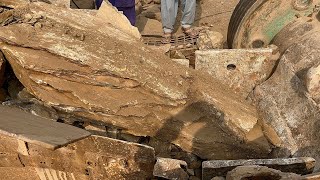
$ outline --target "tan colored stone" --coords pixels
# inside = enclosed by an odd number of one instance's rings
[[[204,30],[206,31],[200,33],[199,36],[199,37],[197,40],[197,45],[200,51],[201,50],[218,49],[222,49],[223,47],[224,38],[222,34],[218,32],[208,30]]]
[[[273,169],[261,166],[240,166],[229,172],[226,178],[226,180],[233,180],[252,179],[256,179],[254,178],[261,179],[285,179],[298,180],[303,178],[299,175],[292,173],[286,173]]]
[[[188,68],[189,68],[189,60],[187,59],[173,59],[171,60],[182,65]]]
[[[184,171],[183,167],[185,168],[187,167],[187,163],[183,161],[174,159],[164,158],[157,158],[157,161],[154,168],[153,173],[154,176],[169,179],[175,179],[188,180],[189,176],[185,170]]]
[[[213,78],[217,79],[226,84],[243,98],[246,99],[256,86],[260,84],[266,80],[270,76],[277,61],[273,54],[274,50],[270,48],[266,49],[231,49],[217,50],[197,51],[196,54],[195,68],[198,70],[205,71],[209,72]]]
[[[264,133],[276,147],[280,150],[275,152],[275,156],[281,156],[284,152],[288,155],[292,155],[295,157],[309,156],[315,158],[317,163],[315,171],[319,170],[318,160],[320,159],[319,152],[319,139],[318,132],[320,127],[319,123],[320,111],[318,104],[314,100],[308,90],[312,89],[310,85],[306,85],[306,75],[311,67],[318,65],[320,56],[319,42],[320,34],[315,32],[313,36],[307,36],[299,42],[292,45],[284,52],[274,73],[267,81],[256,87],[254,94],[257,106],[263,127],[269,133]],[[296,27],[294,30],[298,30]],[[315,75],[316,73],[311,73]]]
[[[202,72],[192,70],[177,64],[163,54],[155,52],[145,46],[138,40],[111,25],[105,25],[104,20],[83,12],[66,9],[42,3],[32,3],[21,11],[16,9],[17,13],[41,15],[43,19],[39,20],[44,26],[40,29],[36,29],[27,23],[11,24],[5,27],[0,27],[0,36],[4,43],[14,43],[15,45],[3,44],[0,48],[5,54],[16,75],[29,92],[42,101],[60,111],[66,112],[71,116],[94,120],[104,125],[112,125],[120,129],[124,132],[139,136],[152,136],[165,141],[174,143],[186,151],[191,152],[203,158],[216,158],[234,159],[252,157],[265,157],[271,150],[262,132],[257,134],[249,139],[249,133],[256,130],[258,120],[255,108],[239,98],[227,87]],[[22,45],[29,48],[18,47]]]
[[[29,1],[27,0],[13,0],[15,1],[11,0],[1,0],[0,3],[1,7],[2,6],[13,8],[17,8],[16,7],[25,5],[29,3]]]
[[[306,77],[306,85],[308,92],[315,101],[319,104],[320,104],[320,64],[318,65],[316,65],[308,70]]]
[[[14,167],[12,168],[22,167],[29,169],[35,168],[39,176],[46,174],[48,175],[57,173],[61,173],[67,176],[73,176],[77,179],[144,179],[151,178],[153,169],[155,162],[154,150],[150,147],[142,145],[98,136],[94,136],[81,140],[62,148],[55,150],[50,150],[28,142],[28,155],[20,154],[17,149],[18,145],[18,141],[16,139],[1,135],[0,142],[7,146],[0,146],[0,151],[2,154],[0,160],[0,166],[3,167]],[[8,173],[12,173],[15,171],[10,169]],[[9,164],[7,160],[11,160]],[[20,174],[24,172],[19,172]]]
[[[112,26],[126,34],[130,35],[135,38],[139,39],[142,37],[141,36],[137,28],[131,25],[128,19],[122,14],[114,7],[109,3],[104,1],[99,9],[97,14],[96,16],[104,21],[104,25],[108,24]]]

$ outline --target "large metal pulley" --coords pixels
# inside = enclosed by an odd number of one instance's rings
[[[276,35],[286,26],[301,17],[307,17],[314,13],[315,9],[320,6],[320,0],[240,0],[233,14],[229,25],[228,36],[228,44],[230,48],[257,48],[264,47],[271,43]]]

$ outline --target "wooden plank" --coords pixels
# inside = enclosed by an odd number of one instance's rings
[[[19,109],[0,105],[0,133],[9,136],[14,137],[21,140],[43,146],[49,149],[56,149],[76,141],[84,138],[90,136],[90,132],[66,124],[55,122],[51,120],[39,117],[23,111]]]

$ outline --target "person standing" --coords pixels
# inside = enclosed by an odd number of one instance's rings
[[[118,11],[122,11],[125,16],[127,17],[130,22],[132,26],[134,26],[136,22],[135,2],[135,0],[109,0],[109,1],[112,5],[118,9]],[[103,1],[104,0],[96,0],[96,7],[99,9]]]
[[[161,0],[161,9],[162,23],[164,34],[164,42],[170,42],[171,38],[172,38],[173,34],[174,27],[178,11],[179,0]],[[198,35],[198,32],[192,28],[193,22],[194,24],[196,9],[196,0],[181,0],[182,12],[182,17],[181,24],[183,32],[187,35],[194,37]]]

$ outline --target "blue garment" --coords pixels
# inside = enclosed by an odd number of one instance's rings
[[[125,16],[127,17],[131,24],[132,25],[134,26],[136,21],[135,4],[135,0],[109,0],[110,3],[114,6],[120,11],[122,11]],[[99,9],[103,1],[104,0],[96,0],[96,5],[98,9]]]

